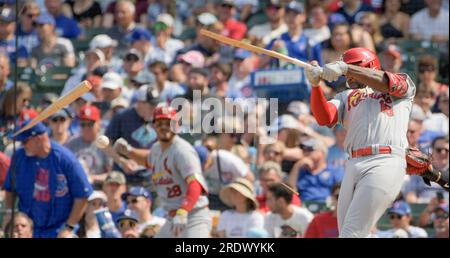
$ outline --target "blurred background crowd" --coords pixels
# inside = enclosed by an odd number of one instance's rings
[[[125,159],[115,160],[94,145],[96,137],[104,133],[112,142],[123,137],[135,148],[150,148],[157,138],[151,126],[152,112],[159,102],[169,102],[179,96],[192,100],[194,90],[199,90],[202,97],[219,99],[222,103],[239,98],[279,98],[278,115],[267,128],[241,133],[240,128],[255,125],[267,110],[267,105],[254,105],[246,109],[242,120],[237,120],[225,113],[218,124],[230,129],[227,133],[191,133],[186,129],[179,134],[197,149],[209,190],[209,199],[213,222],[212,237],[337,237],[336,208],[340,184],[348,155],[343,148],[346,130],[339,126],[334,128],[320,127],[310,113],[309,102],[310,85],[304,80],[303,71],[282,61],[225,46],[200,34],[199,30],[204,29],[282,53],[304,61],[317,60],[321,64],[337,61],[345,50],[356,46],[368,48],[377,53],[385,71],[407,73],[416,83],[417,89],[407,133],[408,143],[431,155],[434,168],[449,170],[448,105],[449,97],[448,78],[449,0],[312,0],[296,1],[274,0],[119,0],[51,0],[19,1],[16,13],[16,1],[0,0],[0,223],[7,212],[3,204],[2,186],[15,149],[9,136],[15,125],[34,117],[47,106],[86,79],[94,86],[91,91],[45,121],[50,137],[73,152],[83,166],[94,189],[77,232],[78,237],[103,237],[94,211],[105,207],[111,214],[122,237],[153,237],[165,221],[164,212],[158,205],[158,199],[149,186],[148,174],[133,161]],[[448,194],[436,184],[427,185],[418,176],[405,176],[403,188],[392,208],[386,211],[373,232],[377,237],[449,237]],[[2,228],[13,228],[13,237],[32,237],[33,221],[24,213],[17,213],[15,220]],[[328,98],[345,89],[345,80],[322,86]],[[270,130],[277,130],[277,141],[271,144],[262,143]],[[286,183],[300,193],[296,196],[280,183]],[[231,188],[237,191],[242,198],[229,198]],[[233,183],[241,179],[248,187],[242,188]],[[236,205],[243,197],[248,205]]]

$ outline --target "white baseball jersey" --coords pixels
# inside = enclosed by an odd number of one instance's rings
[[[406,135],[407,131],[408,123],[415,93],[415,86],[407,74],[401,75],[406,77],[406,81],[407,87],[401,97],[396,97],[390,94],[376,91],[369,87],[358,89],[350,89],[337,94],[335,98],[329,101],[336,106],[338,113],[338,123],[342,124],[347,130],[347,135],[344,145],[347,152],[372,145],[378,144],[381,146],[395,146],[403,149],[408,146]]]
[[[151,185],[154,191],[156,191],[161,202],[161,206],[168,211],[179,209],[186,195],[188,186],[186,180],[189,176],[194,176],[206,190],[205,180],[202,175],[202,171],[200,161],[194,148],[185,140],[175,135],[172,143],[169,148],[162,152],[159,141],[152,146],[148,159],[150,166],[151,179],[152,183]],[[206,196],[201,195],[194,208],[204,207],[209,204]]]

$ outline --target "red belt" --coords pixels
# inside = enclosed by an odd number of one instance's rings
[[[369,147],[365,147],[352,151],[352,158],[356,158],[359,157],[372,155],[379,154],[390,154],[391,152],[391,148],[387,146],[367,146]]]

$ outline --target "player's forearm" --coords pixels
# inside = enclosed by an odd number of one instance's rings
[[[311,94],[311,111],[318,124],[322,126],[329,126],[333,125],[337,122],[338,118],[337,108],[331,103],[327,101],[321,88],[319,87],[313,87]]]
[[[368,86],[378,91],[385,93],[389,93],[389,82],[385,75],[385,72],[383,71],[360,67],[355,65],[348,65],[348,69],[346,75],[347,78],[352,78],[356,81]]]
[[[127,155],[128,158],[132,159],[138,163],[138,164],[143,166],[147,166],[147,157],[149,156],[150,152],[150,150],[144,149],[131,148],[131,149]]]
[[[80,220],[84,213],[88,203],[87,198],[77,198],[79,199],[75,199],[70,215],[66,222],[70,225],[74,226],[74,225],[78,224]]]
[[[201,194],[203,188],[199,182],[195,179],[191,181],[187,178],[188,183],[188,187],[186,195],[184,199],[180,208],[190,212],[197,202]]]

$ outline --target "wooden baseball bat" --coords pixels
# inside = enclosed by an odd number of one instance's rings
[[[277,52],[252,45],[241,41],[235,40],[213,32],[203,29],[201,29],[199,34],[209,37],[218,41],[238,48],[242,48],[254,53],[263,54],[282,60],[296,65],[305,68],[310,68],[311,66],[310,64]]]
[[[83,95],[88,92],[92,89],[92,85],[86,80],[80,83],[80,84],[65,95],[61,97],[49,106],[33,119],[23,128],[14,134],[13,137],[14,137],[23,132],[29,129],[38,123],[44,120],[56,112],[63,108],[67,106]]]
[[[289,186],[283,182],[280,182],[282,185],[290,191],[298,196],[299,194],[299,193]]]

